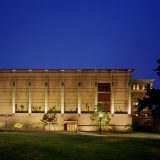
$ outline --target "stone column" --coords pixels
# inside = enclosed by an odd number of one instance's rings
[[[128,91],[128,113],[130,116],[131,112],[131,87],[130,76],[129,78]]]
[[[16,86],[15,81],[13,81],[12,88],[12,114],[15,114],[16,109],[15,111],[16,98],[15,96],[16,92]]]
[[[97,76],[96,74],[95,81],[95,87],[94,92],[95,92],[94,105],[96,106],[98,102],[98,83]]]
[[[115,108],[114,101],[115,101],[114,98],[114,91],[115,93],[114,88],[114,77],[112,76],[111,90],[111,114],[113,115],[115,111],[114,106]]]
[[[47,113],[48,109],[48,82],[46,80],[45,85],[45,105],[44,112]]]
[[[31,81],[29,81],[29,100],[28,113],[31,114],[32,110],[31,112],[32,102],[31,91],[32,93],[31,86]]]
[[[81,99],[80,88],[80,84],[81,86],[79,79],[78,82],[78,95],[77,93],[78,97],[78,114],[81,114]]]
[[[61,114],[64,114],[64,79],[63,74],[62,72],[61,75],[61,87],[60,85],[61,89]],[[63,72],[63,70],[61,71]]]
[[[96,107],[98,100],[98,93],[97,89],[98,91],[98,86],[96,85],[98,85],[96,81],[95,84],[95,96],[94,100],[95,98],[94,103]]]
[[[61,85],[61,114],[64,114],[64,82],[62,82]]]

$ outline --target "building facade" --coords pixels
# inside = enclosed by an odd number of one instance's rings
[[[149,85],[151,89],[152,88],[154,80],[149,79],[143,80],[145,79],[141,79],[137,80],[132,80],[132,86],[131,84],[132,90],[131,94],[132,100],[132,125],[134,129],[142,129],[151,130],[153,126],[153,120],[151,111],[147,108],[149,107],[144,108],[141,112],[138,113],[138,101],[139,99],[143,99],[146,95],[146,86]]]
[[[32,124],[40,121],[49,108],[55,107],[57,111],[57,124],[51,129],[58,130],[73,130],[90,131],[97,130],[97,126],[94,126],[90,118],[90,112],[94,111],[96,105],[99,103],[103,104],[108,112],[111,119],[109,129],[116,130],[129,130],[132,123],[132,90],[133,85],[131,79],[132,69],[100,69],[96,70],[92,69],[88,70],[84,69],[80,70],[71,70],[65,69],[67,70],[0,70],[0,114],[1,116],[0,129],[4,129],[5,125],[2,118],[6,115],[10,115],[7,124],[8,129],[13,129],[13,125],[18,122],[23,123],[24,125],[23,129],[32,129]],[[44,128],[41,125],[39,129]]]

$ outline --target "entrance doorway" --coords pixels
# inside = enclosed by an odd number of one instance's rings
[[[64,130],[67,131],[77,131],[77,121],[64,121]]]

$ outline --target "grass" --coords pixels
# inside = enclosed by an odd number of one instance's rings
[[[119,137],[105,137],[85,136],[79,135],[75,133],[65,133],[61,132],[53,133],[41,133],[19,132],[9,132],[7,133],[0,133],[0,160],[63,160],[89,160],[87,159],[94,160],[152,160],[156,160],[160,159],[160,140],[152,139],[139,138]]]

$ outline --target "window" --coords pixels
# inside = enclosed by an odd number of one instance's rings
[[[137,84],[137,90],[139,90],[139,84]]]
[[[98,96],[98,100],[102,102],[110,101],[110,93],[99,93]]]
[[[107,111],[110,112],[110,108],[111,98],[111,87],[110,83],[98,83],[98,103],[99,103],[103,104],[106,108]]]
[[[134,91],[136,89],[136,85],[134,83],[133,88]]]
[[[146,90],[144,89],[146,88],[144,84],[143,83],[142,90]]]
[[[138,102],[133,102],[134,107],[135,106],[138,106]]]
[[[98,92],[110,92],[110,83],[98,83]]]

